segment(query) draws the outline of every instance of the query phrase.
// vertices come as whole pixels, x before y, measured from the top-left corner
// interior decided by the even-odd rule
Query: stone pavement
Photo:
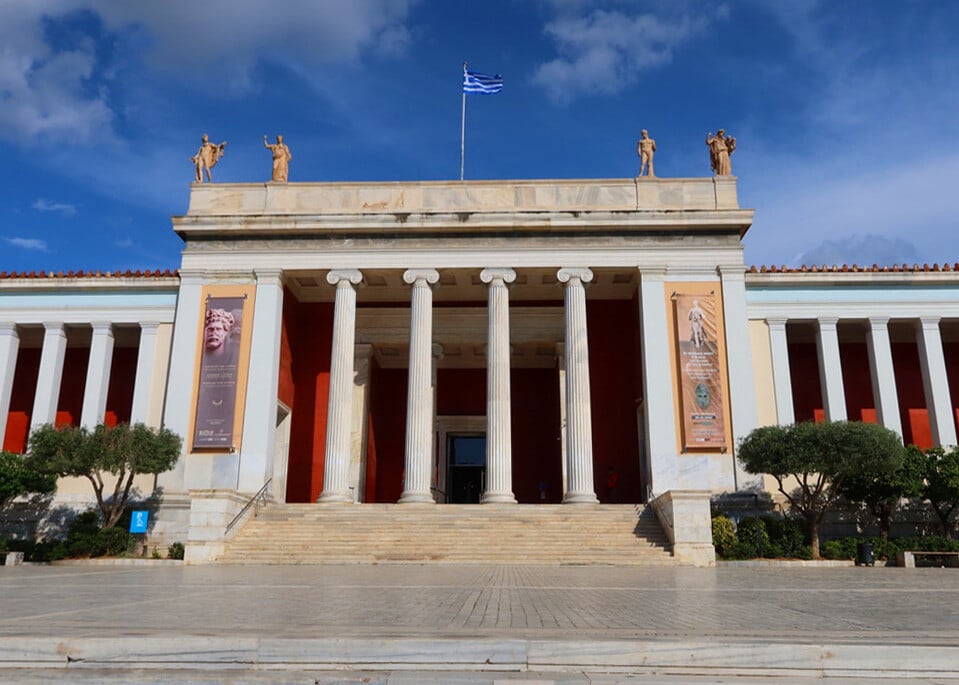
[[[147,566],[28,566],[0,568],[0,681],[38,682],[53,669],[70,670],[73,682],[165,682],[171,669],[179,669],[176,682],[214,682],[228,672],[230,682],[510,683],[715,682],[757,683],[776,675],[784,683],[827,677],[869,682],[879,677],[941,683],[959,681],[959,570],[945,569],[853,568],[712,568],[545,567],[520,565],[242,566]]]

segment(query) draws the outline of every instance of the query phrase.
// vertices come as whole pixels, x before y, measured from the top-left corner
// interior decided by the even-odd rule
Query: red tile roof
[[[785,273],[828,272],[832,273],[839,272],[856,272],[863,273],[872,272],[876,273],[883,272],[942,272],[959,271],[959,263],[940,265],[936,263],[930,266],[927,262],[923,265],[915,264],[910,265],[905,263],[901,265],[883,266],[876,264],[869,266],[862,266],[855,264],[851,266],[844,264],[840,266],[836,265],[819,265],[792,267],[774,265],[770,266],[763,265],[758,268],[754,265],[748,269],[748,273]]]
[[[0,271],[0,279],[33,279],[96,278],[163,278],[178,277],[178,270],[161,270],[133,271],[129,270],[123,271],[87,271],[47,272],[43,271],[19,272],[12,272]]]

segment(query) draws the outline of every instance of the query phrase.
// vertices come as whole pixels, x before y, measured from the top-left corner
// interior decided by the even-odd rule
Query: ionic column
[[[921,370],[932,439],[937,446],[953,446],[957,444],[957,435],[950,397],[950,393],[939,324],[941,317],[920,317],[917,339]]]
[[[39,426],[45,424],[51,424],[55,422],[64,364],[67,341],[65,329],[62,323],[44,323],[45,330],[30,427],[31,432]]]
[[[731,267],[719,267],[721,281],[727,362],[729,378],[730,409],[734,436],[733,445],[757,427],[756,389],[751,348],[748,315],[746,307],[745,268],[741,265]],[[737,489],[750,477],[742,470],[738,460],[733,460],[735,478],[734,485]]]
[[[819,372],[826,419],[830,421],[846,421],[847,417],[843,379],[837,327],[838,318],[818,318],[817,348],[819,360]]]
[[[283,299],[282,272],[278,269],[259,269],[255,272],[256,286],[251,333],[251,359],[255,361],[249,365],[237,490],[256,493],[272,475],[276,436],[276,420],[280,357]]]
[[[481,503],[515,503],[511,482],[511,417],[509,312],[507,284],[513,282],[516,277],[515,270],[508,268],[487,268],[480,273],[481,280],[488,284],[487,407],[486,487],[481,499]]]
[[[5,436],[5,432],[8,420],[20,340],[16,325],[11,323],[0,323],[0,450],[2,450]]]
[[[869,358],[873,396],[879,424],[902,435],[902,429],[900,412],[888,326],[889,317],[870,317],[868,321],[869,325],[869,332],[866,339]]]
[[[568,486],[563,498],[564,503],[598,503],[593,480],[593,461],[588,342],[585,289],[584,285],[593,279],[593,272],[586,268],[563,268],[558,271],[557,277],[560,282],[565,284],[564,295],[566,390],[568,469]]]
[[[155,322],[140,322],[140,337],[138,349],[130,424],[143,423],[148,425],[149,417],[149,406],[155,362],[157,339],[159,324]]]
[[[434,503],[430,490],[431,451],[433,430],[432,355],[432,286],[439,281],[439,273],[432,269],[410,269],[403,274],[404,281],[412,286],[409,352],[408,389],[405,456],[405,481],[400,503]]]
[[[90,430],[104,421],[114,345],[115,340],[112,325],[108,322],[92,322],[92,335],[81,414],[80,424]]]
[[[779,425],[788,425],[795,422],[795,414],[789,362],[788,343],[786,331],[787,319],[767,318],[766,321],[769,332],[774,389],[776,401],[777,417]]]
[[[366,502],[365,486],[367,466],[369,418],[370,375],[370,364],[373,352],[373,345],[365,343],[355,343],[354,348],[354,378],[352,392],[350,444],[351,450],[349,476],[349,487],[352,488],[353,502]]]
[[[362,282],[362,273],[358,270],[333,270],[326,275],[329,284],[336,286],[330,374],[323,490],[317,502],[352,502],[349,487],[350,440],[356,305],[356,287]]]

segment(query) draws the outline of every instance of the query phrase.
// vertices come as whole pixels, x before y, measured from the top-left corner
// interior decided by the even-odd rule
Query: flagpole
[[[466,102],[466,94],[465,89],[463,89],[462,96],[461,130],[461,149],[460,172],[460,181],[464,181],[465,151],[465,124]],[[465,60],[463,64],[464,80],[467,68],[467,63]]]

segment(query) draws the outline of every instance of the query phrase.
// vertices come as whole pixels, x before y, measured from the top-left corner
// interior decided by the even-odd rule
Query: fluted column
[[[766,318],[769,333],[773,374],[773,380],[777,413],[777,420],[780,425],[788,425],[795,422],[795,413],[791,381],[791,373],[789,363],[788,342],[786,330],[787,319],[782,318]]]
[[[90,430],[104,421],[114,345],[115,340],[112,325],[108,322],[93,322],[92,327],[92,334],[81,414],[80,424]]]
[[[509,312],[507,284],[512,283],[516,277],[515,271],[509,268],[487,268],[480,273],[481,281],[488,284],[487,405],[486,487],[481,499],[481,503],[515,503],[511,482],[511,416]]]
[[[940,330],[940,317],[921,317],[917,339],[921,371],[932,439],[937,446],[953,446],[957,444],[957,434],[952,405],[950,398],[950,391]]]
[[[434,503],[430,490],[433,423],[432,367],[433,363],[432,336],[432,286],[439,281],[439,273],[432,269],[410,269],[403,274],[404,281],[412,286],[409,350],[408,390],[405,453],[405,481],[400,503]]]
[[[837,328],[838,318],[818,318],[817,348],[819,359],[819,370],[826,421],[843,421],[847,420],[844,386]]]
[[[327,281],[332,285],[336,286],[330,374],[323,490],[317,502],[349,502],[353,499],[349,492],[350,438],[356,307],[356,287],[362,280],[362,273],[358,270],[334,270],[327,273]]]
[[[0,323],[0,449],[2,451],[8,418],[20,341],[16,325],[11,323]]]
[[[585,289],[584,285],[593,279],[593,272],[586,268],[563,268],[558,271],[557,277],[560,282],[565,284],[564,295],[566,390],[568,470],[567,489],[564,495],[563,503],[598,503],[594,485],[588,341]]]
[[[51,424],[55,422],[64,364],[67,341],[65,329],[62,323],[44,323],[44,336],[30,427],[31,432],[40,425]]]
[[[879,424],[902,435],[901,419],[888,326],[889,317],[869,317],[869,330],[866,340],[869,359],[874,403]]]

